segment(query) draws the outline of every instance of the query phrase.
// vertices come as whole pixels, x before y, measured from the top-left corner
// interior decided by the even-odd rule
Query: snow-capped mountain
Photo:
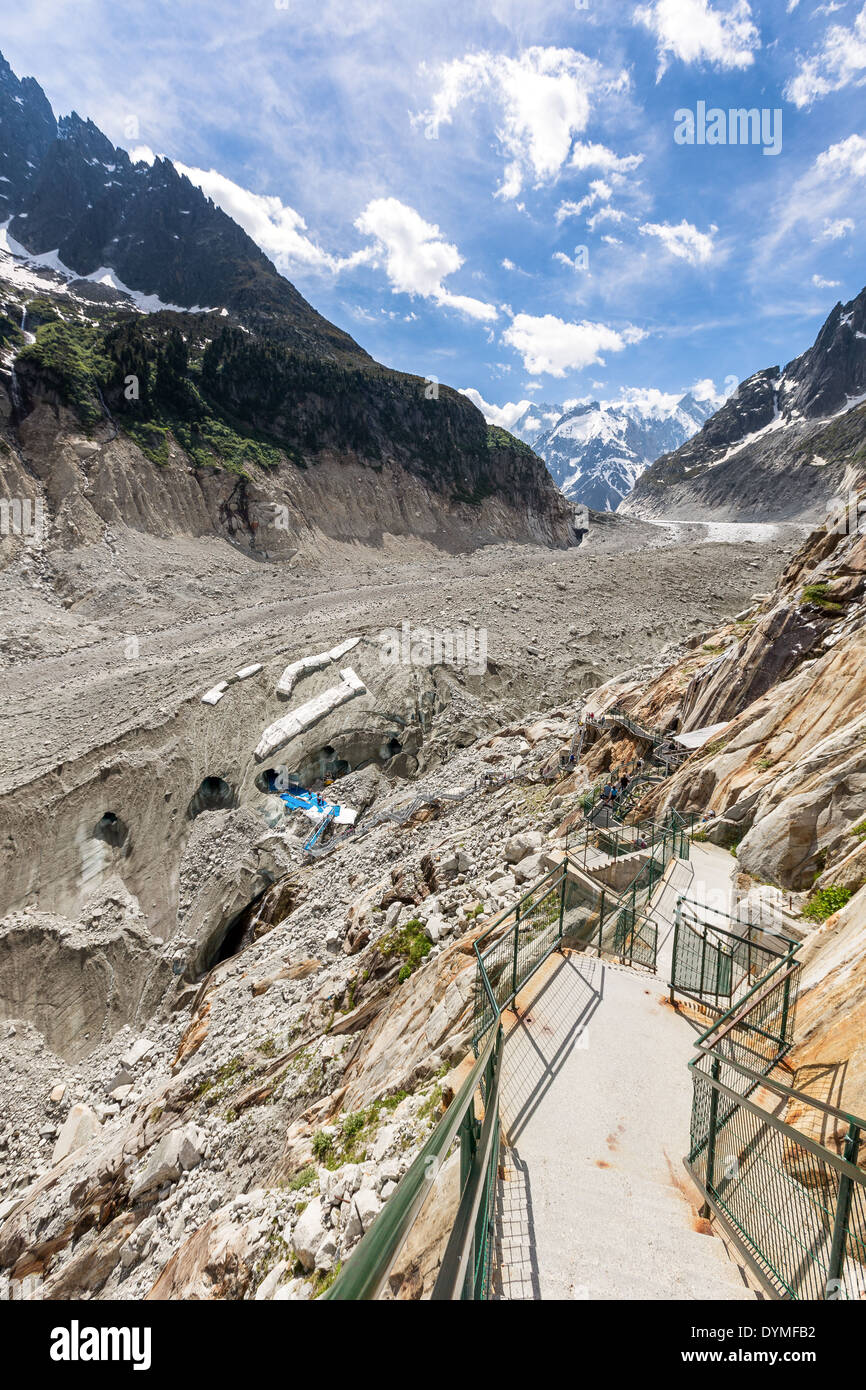
[[[533,405],[511,426],[512,432],[527,441],[546,462],[550,472],[565,495],[598,511],[614,511],[640,476],[659,456],[677,448],[698,431],[723,402],[716,394],[697,399],[691,392],[679,397],[653,390],[632,392],[616,402],[583,401],[564,411],[547,429],[538,427],[546,412],[557,408]]]
[[[695,436],[668,456],[661,457],[644,474],[621,510],[634,516],[697,520],[780,521],[822,521],[833,499],[846,495],[848,470],[866,453],[866,289],[846,304],[836,303],[811,347],[783,367],[775,364],[745,379]]]

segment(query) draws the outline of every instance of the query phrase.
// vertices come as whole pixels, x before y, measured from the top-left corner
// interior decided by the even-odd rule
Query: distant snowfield
[[[654,518],[651,524],[668,528],[672,538],[676,538],[679,528],[685,527],[698,530],[703,533],[695,538],[702,543],[729,543],[750,542],[767,543],[778,539],[787,533],[796,532],[806,533],[810,527],[797,523],[763,523],[695,521]]]

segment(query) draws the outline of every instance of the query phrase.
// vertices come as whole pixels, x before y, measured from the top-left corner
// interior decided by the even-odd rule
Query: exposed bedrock
[[[540,460],[504,450],[489,450],[483,489],[472,503],[443,481],[441,489],[393,456],[370,467],[353,454],[323,451],[307,468],[288,463],[271,470],[249,464],[246,478],[218,468],[193,469],[180,447],[172,445],[166,465],[154,465],[131,440],[107,423],[87,438],[72,415],[52,402],[40,401],[19,425],[22,454],[43,489],[52,525],[52,544],[69,547],[97,541],[108,526],[125,525],[157,537],[223,535],[261,559],[318,555],[323,543],[334,542],[378,548],[401,537],[456,553],[496,541],[521,540],[561,548],[579,544],[572,506],[558,492]],[[0,459],[0,481],[7,496],[21,496],[19,463],[11,457]],[[480,482],[473,477],[465,486],[471,495]]]

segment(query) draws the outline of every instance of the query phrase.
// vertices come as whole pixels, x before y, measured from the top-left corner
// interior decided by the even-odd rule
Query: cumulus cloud
[[[714,6],[707,0],[653,0],[649,4],[637,7],[634,14],[635,22],[642,24],[654,35],[659,59],[658,79],[664,74],[673,58],[686,63],[707,63],[724,70],[742,69],[753,65],[755,50],[760,47],[760,36],[754,23],[748,0],[732,0],[725,9]]]
[[[800,108],[808,108],[819,98],[851,85],[862,86],[866,81],[866,3],[849,26],[835,23],[828,28],[818,49],[802,61],[797,72],[784,88],[784,97]]]
[[[598,62],[573,49],[534,46],[515,57],[483,51],[444,63],[437,71],[437,86],[430,108],[411,117],[430,139],[437,139],[443,126],[452,123],[457,109],[466,103],[486,96],[498,109],[500,118],[495,132],[506,162],[498,196],[515,200],[528,178],[538,185],[555,180],[571,157],[577,154],[576,138],[588,127],[594,102],[626,89],[629,83],[626,72],[611,73]],[[623,160],[601,145],[583,147],[585,164],[632,167],[641,159],[632,155]]]
[[[711,260],[715,250],[714,235],[719,228],[713,223],[708,233],[702,233],[693,225],[684,220],[678,226],[668,223],[644,223],[640,227],[641,234],[658,238],[669,253],[694,265],[705,264]]]
[[[510,402],[500,407],[487,402],[476,388],[460,388],[462,394],[468,397],[482,412],[490,423],[510,431],[517,421],[534,403],[527,399],[515,403]],[[531,427],[533,422],[527,421],[527,426]]]
[[[852,179],[859,180],[866,177],[866,138],[858,134],[853,134],[844,140],[832,146],[818,155],[814,166],[817,174],[835,179]]]
[[[426,222],[416,210],[395,198],[381,198],[370,201],[355,223],[356,228],[374,242],[368,257],[373,263],[383,265],[393,291],[429,299],[441,306],[453,309],[473,319],[489,322],[498,317],[496,306],[471,297],[453,293],[443,285],[443,280],[462,266],[463,258],[455,245],[445,240],[438,226]]]
[[[641,341],[645,336],[643,331],[629,324],[619,331],[604,324],[585,321],[577,323],[565,321],[554,315],[534,316],[519,312],[503,335],[503,339],[521,355],[524,366],[531,375],[547,374],[561,378],[570,370],[578,370],[596,363],[604,364],[603,352],[621,352],[626,346]]]
[[[253,193],[215,170],[201,170],[175,161],[175,167],[196,185],[243,228],[282,271],[287,272],[300,268],[336,273],[371,259],[371,252],[366,248],[346,258],[333,256],[320,247],[310,236],[302,216],[276,196]]]
[[[812,279],[812,283],[815,287],[820,289],[831,288],[836,288],[840,286],[840,281],[827,279],[817,274],[813,274]]]

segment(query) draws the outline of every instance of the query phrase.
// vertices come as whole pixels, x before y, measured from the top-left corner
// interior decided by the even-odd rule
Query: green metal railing
[[[438,1300],[482,1299],[487,1296],[490,1277],[490,1247],[500,1139],[499,1094],[503,1040],[502,1028],[497,1020],[462,1087],[383,1209],[359,1243],[324,1298],[332,1300],[375,1300],[408,1286],[419,1296]],[[459,1161],[459,1182],[452,1226],[439,1252],[440,1262],[432,1289],[417,1286],[417,1262],[405,1254],[408,1237],[429,1206],[447,1200],[444,1177]]]
[[[473,1038],[475,1047],[540,965],[559,945],[571,915],[566,918],[568,872],[567,863],[563,862],[552,869],[512,908],[501,914],[475,942],[476,967]]]
[[[774,1072],[793,1045],[800,966],[796,958],[800,943],[691,903],[678,913],[671,986],[717,1010],[723,997],[730,1005],[697,1040],[697,1053],[690,1064],[694,1087],[690,1149],[685,1165],[704,1197],[704,1214],[714,1214],[733,1239],[758,1280],[773,1297],[792,1299],[862,1298],[866,1293],[866,1174],[856,1165],[864,1120],[784,1083]],[[705,974],[698,976],[695,936],[703,936]],[[793,1106],[799,1128],[784,1119]],[[718,988],[721,977],[729,994]]]
[[[726,912],[681,897],[676,906],[670,982],[671,998],[676,990],[704,1003],[727,1008],[748,991],[756,980],[765,977],[775,962],[787,956],[797,944],[791,938],[730,916]]]

